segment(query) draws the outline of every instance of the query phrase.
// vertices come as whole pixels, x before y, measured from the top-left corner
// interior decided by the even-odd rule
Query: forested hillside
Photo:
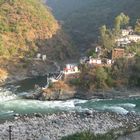
[[[111,26],[115,17],[122,12],[126,14],[131,18],[131,23],[129,24],[133,25],[136,21],[137,18],[140,18],[140,1],[138,0],[47,0],[48,5],[51,7],[53,12],[57,19],[61,20],[63,24],[63,26],[68,32],[72,37],[79,47],[89,47],[98,39],[99,27],[100,27],[104,24]]]
[[[0,80],[1,78],[2,72],[5,76],[5,70],[7,74],[12,73],[18,73],[17,70],[22,73],[23,70],[27,70],[29,65],[32,69],[31,64],[31,63],[35,63],[31,60],[36,57],[37,53],[40,53],[47,56],[47,60],[64,60],[64,58],[70,58],[73,54],[71,41],[70,40],[68,36],[61,30],[61,27],[55,19],[50,11],[48,7],[39,0],[0,0],[0,59],[1,57],[0,62],[1,67],[0,68]]]
[[[60,28],[57,22],[54,18],[50,12],[47,7],[46,7],[38,0],[11,0],[7,1],[3,0],[0,0],[0,56],[6,56],[6,57],[18,55],[24,56],[27,53],[34,53],[34,51],[37,51],[41,49],[38,44],[45,41],[53,39],[60,32]],[[60,41],[60,37],[56,39],[64,45],[65,43],[63,44],[62,40]],[[40,44],[40,46],[44,46],[46,44]]]

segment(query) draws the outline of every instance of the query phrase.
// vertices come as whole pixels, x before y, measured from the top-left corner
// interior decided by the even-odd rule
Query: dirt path
[[[126,136],[123,136],[117,139],[118,140],[140,140],[140,131],[136,132],[135,132]]]

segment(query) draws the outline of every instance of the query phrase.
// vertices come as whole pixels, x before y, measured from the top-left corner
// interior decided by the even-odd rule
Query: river
[[[44,86],[46,83],[46,78],[44,77],[39,77],[37,78],[29,79],[22,81],[15,85],[10,85],[5,87],[1,87],[0,90],[0,119],[12,119],[14,116],[14,114],[19,114],[26,115],[24,114],[42,113],[44,114],[51,113],[64,111],[69,112],[74,111],[81,112],[89,110],[91,111],[95,110],[96,111],[106,111],[119,113],[123,114],[127,114],[128,112],[139,113],[140,113],[140,97],[131,98],[113,99],[92,99],[88,100],[74,99],[63,101],[44,101],[32,100],[24,99],[23,95],[28,94],[33,88],[35,84],[39,84],[40,86]]]

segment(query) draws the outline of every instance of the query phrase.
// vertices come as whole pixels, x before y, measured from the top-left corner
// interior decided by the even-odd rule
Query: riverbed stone
[[[0,140],[8,140],[8,131],[9,125],[12,125],[12,135],[14,140],[28,140],[26,139],[33,140],[59,140],[64,136],[70,135],[76,133],[76,132],[89,131],[96,133],[104,133],[112,129],[117,129],[121,127],[123,127],[127,128],[128,126],[133,128],[139,125],[140,125],[140,116],[138,115],[121,115],[113,113],[94,112],[91,117],[83,114],[82,112],[81,114],[74,112],[68,113],[62,112],[64,113],[51,114],[45,115],[41,115],[41,117],[39,117],[35,115],[31,117],[27,116],[22,117],[19,119],[11,121],[13,122],[7,121],[1,125],[0,123]]]

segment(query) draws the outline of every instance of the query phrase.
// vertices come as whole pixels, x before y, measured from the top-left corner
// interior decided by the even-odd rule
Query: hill
[[[90,47],[95,43],[98,38],[99,32],[99,27],[100,27],[104,24],[111,26],[113,22],[114,18],[122,12],[129,16],[132,19],[131,24],[132,26],[136,21],[136,19],[140,17],[140,1],[138,0],[87,0],[59,0],[47,0],[47,4],[51,7],[53,12],[57,19],[61,20],[63,24],[64,29],[69,33],[75,42],[79,47],[83,49],[83,47],[86,48]]]
[[[57,59],[63,60],[67,58],[71,58],[73,54],[72,44],[69,37],[62,31],[61,27],[57,21],[53,16],[48,7],[39,0],[0,0],[0,59],[1,71],[6,71],[10,75],[18,74],[22,75],[22,71],[26,76],[32,68],[32,64],[36,63],[32,61],[36,56],[37,52],[47,56],[47,61],[51,60],[52,61]],[[37,68],[43,65],[46,67],[47,63],[44,65],[41,61],[41,64],[38,62]]]

